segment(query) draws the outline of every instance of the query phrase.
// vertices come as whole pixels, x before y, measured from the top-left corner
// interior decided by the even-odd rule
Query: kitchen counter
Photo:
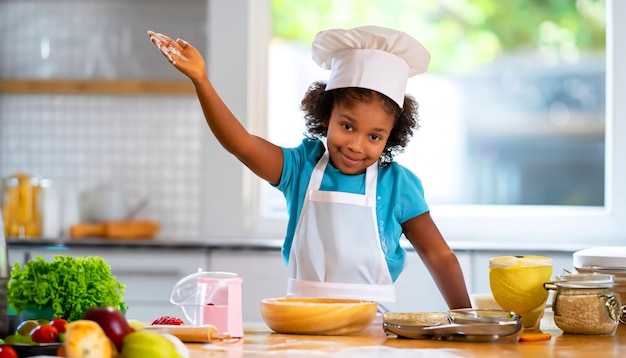
[[[214,239],[176,240],[158,238],[152,239],[117,239],[95,238],[84,238],[80,239],[58,238],[51,239],[43,238],[30,238],[26,239],[12,238],[8,238],[7,241],[9,248],[65,248],[101,248],[124,247],[153,248],[162,248],[167,249],[174,248],[187,249],[241,249],[264,250],[278,250],[282,247],[283,240],[273,239],[238,239],[234,238]]]
[[[245,330],[245,337],[234,342],[203,344],[187,344],[192,357],[257,357],[261,356],[298,357],[308,356],[323,357],[427,357],[431,356],[442,357],[505,357],[509,358],[522,357],[621,357],[626,355],[626,326],[621,324],[614,336],[591,336],[564,334],[558,329],[551,328],[542,330],[553,335],[548,341],[495,343],[456,342],[429,340],[398,339],[393,336],[388,337],[382,329],[382,325],[374,324],[364,331],[353,335],[339,336],[294,335],[273,333],[264,325],[248,325]]]
[[[62,238],[29,238],[25,239],[11,238],[7,240],[9,247],[36,247],[40,248],[51,247],[61,248],[65,247],[80,248],[125,247],[174,248],[232,249],[271,250],[280,250],[284,240],[268,238],[240,238],[234,237],[212,238],[199,238],[188,240],[183,240],[167,238],[141,239],[123,239],[89,238],[73,239],[60,237]],[[548,242],[541,244],[530,242],[512,242],[503,240],[498,242],[464,241],[448,241],[448,245],[455,251],[508,251],[512,250],[519,251],[531,251],[562,252],[569,253],[588,247],[583,245],[572,243],[565,244]],[[401,246],[410,251],[414,250],[408,240],[401,239]]]

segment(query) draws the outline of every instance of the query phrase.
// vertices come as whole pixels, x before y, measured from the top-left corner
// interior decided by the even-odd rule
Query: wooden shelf
[[[0,80],[0,94],[60,94],[79,95],[83,94],[134,95],[195,95],[195,90],[193,86],[189,81],[173,80],[161,80],[157,81],[141,80],[114,80],[98,79],[76,80],[69,79],[67,80],[60,79],[50,80],[28,80],[20,79],[18,80]]]

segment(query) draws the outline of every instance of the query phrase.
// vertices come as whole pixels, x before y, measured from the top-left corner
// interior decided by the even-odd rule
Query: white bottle
[[[41,187],[40,198],[40,210],[42,221],[41,237],[47,239],[58,239],[61,234],[61,222],[59,192],[49,179],[41,179],[40,183]]]

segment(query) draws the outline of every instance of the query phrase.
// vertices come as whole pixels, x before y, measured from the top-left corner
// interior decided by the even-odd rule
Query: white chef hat
[[[370,89],[381,93],[392,99],[402,108],[408,79],[412,76],[427,71],[430,60],[430,55],[420,42],[404,32],[376,26],[364,26],[351,29],[333,29],[319,32],[314,39],[312,46],[312,58],[320,67],[332,70],[325,90],[350,87],[357,87]]]

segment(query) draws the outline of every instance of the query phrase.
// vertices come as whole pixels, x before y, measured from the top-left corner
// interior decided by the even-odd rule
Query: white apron
[[[378,162],[366,169],[366,188],[365,195],[341,192],[319,191],[323,176],[329,160],[329,155],[327,151],[316,165],[312,174],[292,243],[288,265],[289,276],[287,295],[299,297],[325,297],[363,299],[390,304],[396,301],[395,290],[380,242],[376,216],[376,190]]]

